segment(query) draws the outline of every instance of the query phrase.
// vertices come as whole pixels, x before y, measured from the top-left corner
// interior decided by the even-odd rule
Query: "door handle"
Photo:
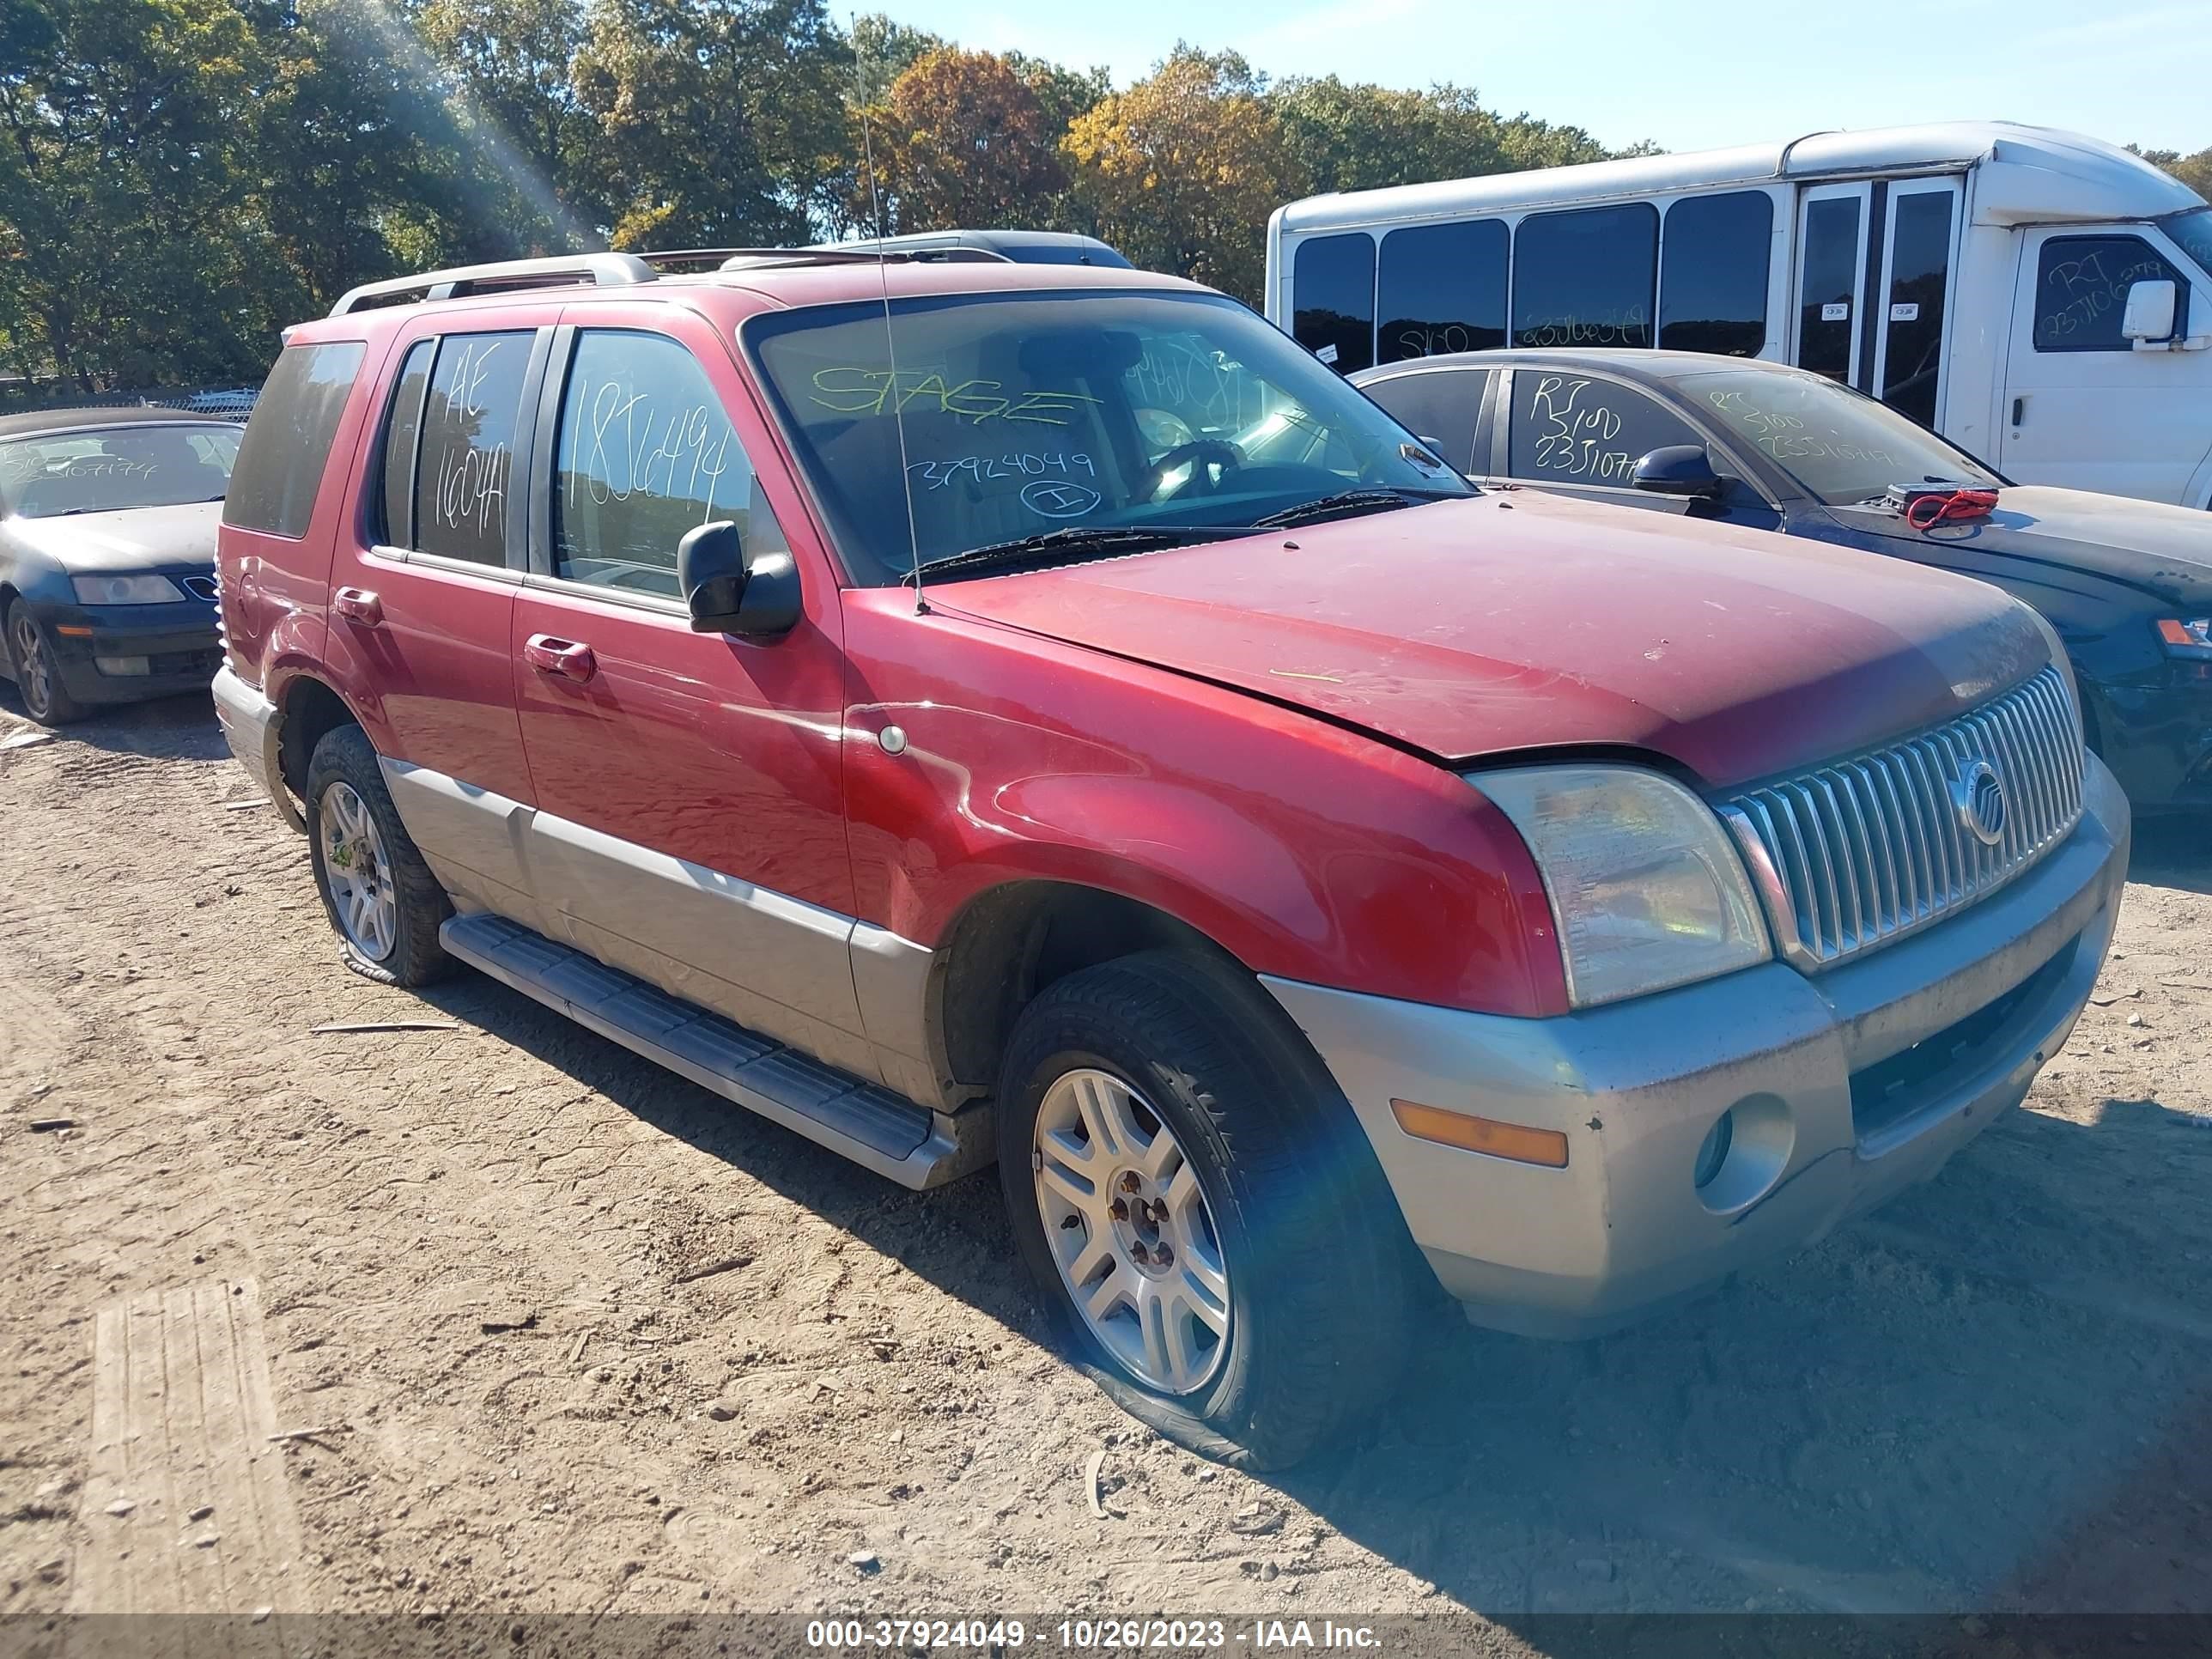
[[[533,669],[544,673],[558,674],[580,683],[590,680],[596,673],[596,658],[589,645],[536,634],[525,641],[524,658]]]
[[[383,614],[378,595],[373,592],[349,586],[340,586],[333,593],[333,608],[343,617],[364,627],[375,627],[382,624]]]
[[[2023,423],[2026,399],[2025,396],[2016,396],[2012,399],[2010,424],[2015,429],[2020,428]]]

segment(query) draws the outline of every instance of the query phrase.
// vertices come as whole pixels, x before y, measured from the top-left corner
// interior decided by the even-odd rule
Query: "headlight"
[[[2166,619],[2157,622],[2155,627],[2168,656],[2199,660],[2212,659],[2212,617],[2195,620]]]
[[[1468,781],[1506,813],[1531,849],[1541,875],[1558,928],[1571,1002],[1585,1008],[1717,975],[1771,959],[1771,947],[1753,890],[1734,845],[1712,809],[1688,790],[1656,772],[1626,767],[1564,765],[1476,774]]]
[[[186,596],[170,579],[159,574],[118,575],[82,575],[72,577],[72,584],[78,603],[88,605],[125,605],[183,602]]]

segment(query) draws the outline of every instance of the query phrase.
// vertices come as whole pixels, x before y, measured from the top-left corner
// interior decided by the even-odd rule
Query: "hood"
[[[1446,760],[1567,745],[1628,745],[1667,756],[1717,787],[1798,769],[1946,720],[2030,675],[2050,659],[2033,615],[1993,587],[1889,557],[1527,491],[1511,491],[1186,549],[931,587],[933,605],[1249,690]]]
[[[2095,573],[2181,603],[2201,617],[2212,604],[2212,513],[2100,493],[2037,486],[2012,486],[2000,490],[1997,507],[1988,520],[1945,527],[1939,534],[1949,539],[1978,539],[1986,548]]]
[[[6,520],[3,533],[19,547],[44,556],[70,574],[119,573],[184,565],[213,567],[222,501],[132,508],[48,518],[15,518]]]

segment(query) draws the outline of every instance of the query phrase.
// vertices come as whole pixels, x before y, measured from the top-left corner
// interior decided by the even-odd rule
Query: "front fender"
[[[857,685],[848,711],[847,794],[860,915],[917,944],[934,946],[964,907],[994,886],[1039,879],[1080,884],[1141,902],[1184,922],[1258,973],[1404,999],[1522,1016],[1565,1011],[1565,992],[1550,913],[1532,858],[1503,814],[1446,768],[1306,714],[1218,686],[940,611],[921,618],[848,596],[848,637]],[[876,738],[895,724],[906,739],[893,753]]]

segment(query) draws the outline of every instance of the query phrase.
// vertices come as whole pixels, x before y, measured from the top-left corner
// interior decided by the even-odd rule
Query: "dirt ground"
[[[417,1615],[673,1609],[1357,1613],[1465,1609],[1500,1625],[1553,1610],[2212,1610],[2212,830],[2148,825],[2098,1000],[2031,1096],[1932,1182],[1786,1266],[1616,1338],[1558,1346],[1437,1328],[1401,1396],[1369,1432],[1285,1478],[1252,1479],[1207,1467],[1122,1418],[1045,1345],[988,1175],[922,1196],[897,1189],[468,973],[418,996],[345,973],[313,894],[303,843],[265,810],[225,811],[252,793],[200,699],[149,706],[27,744],[0,691],[0,1614],[60,1612],[117,1566],[92,1465],[97,1313],[132,1296],[250,1279],[258,1285],[276,1420],[316,1435],[275,1443],[298,1533],[289,1605]],[[311,1035],[323,1023],[428,1018],[452,1030]]]

